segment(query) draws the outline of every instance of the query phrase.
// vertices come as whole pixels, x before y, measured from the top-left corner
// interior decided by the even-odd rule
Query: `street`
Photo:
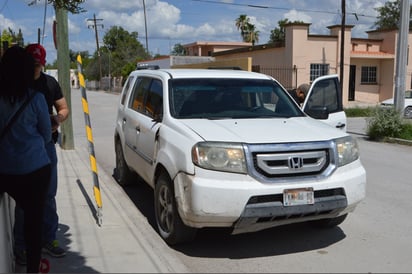
[[[216,272],[243,272],[247,273],[270,272],[314,272],[318,273],[335,272],[410,272],[412,268],[412,221],[410,217],[412,209],[412,185],[410,177],[410,164],[412,160],[412,146],[372,142],[354,130],[351,123],[360,123],[362,118],[348,119],[348,132],[357,137],[359,144],[362,162],[367,172],[367,197],[341,226],[330,230],[317,230],[307,224],[291,225],[274,228],[259,232],[232,236],[222,229],[205,229],[200,231],[194,242],[171,248],[177,259],[183,262],[191,272],[211,273]],[[115,161],[113,142],[113,136],[119,95],[102,92],[88,91],[87,96],[96,157],[100,173],[104,172],[116,183],[112,177]],[[147,219],[149,224],[155,229],[154,213],[152,208],[153,202],[153,191],[141,181],[123,188],[125,194],[117,199],[130,199],[136,207]],[[76,149],[88,150],[80,90],[73,89],[71,95],[73,130],[75,137],[84,137],[84,142],[75,143]],[[155,240],[162,241],[160,237]]]

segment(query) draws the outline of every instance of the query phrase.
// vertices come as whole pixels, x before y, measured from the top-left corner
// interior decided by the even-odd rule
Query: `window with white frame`
[[[375,66],[362,66],[361,69],[361,84],[376,84],[377,82],[377,67]]]
[[[310,82],[314,81],[317,78],[321,76],[328,75],[329,73],[329,64],[311,64],[310,67]]]

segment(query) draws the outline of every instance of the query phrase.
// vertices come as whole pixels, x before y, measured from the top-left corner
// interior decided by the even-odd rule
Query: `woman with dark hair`
[[[50,161],[45,146],[51,140],[51,125],[46,101],[43,95],[29,88],[33,80],[34,70],[34,60],[22,47],[14,46],[5,51],[0,63],[0,169],[0,193],[6,192],[24,209],[24,234],[27,245],[27,272],[38,274],[41,256],[42,222],[44,203],[50,176]]]

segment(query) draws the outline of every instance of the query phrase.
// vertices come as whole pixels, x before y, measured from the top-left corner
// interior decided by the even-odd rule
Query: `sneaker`
[[[54,241],[44,244],[42,250],[43,252],[48,254],[54,257],[62,257],[66,255],[66,254],[65,250],[60,247],[59,248],[58,242],[59,241],[55,240]]]
[[[20,265],[27,265],[27,260],[26,251],[23,249],[17,249],[14,251],[15,259],[16,263]]]

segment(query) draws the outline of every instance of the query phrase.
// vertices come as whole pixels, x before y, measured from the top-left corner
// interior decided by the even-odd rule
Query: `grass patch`
[[[345,113],[347,117],[368,117],[372,115],[374,110],[374,107],[354,107],[352,108],[348,108],[344,109]]]
[[[399,134],[399,137],[397,138],[408,140],[412,140],[412,124],[411,122],[407,122],[405,123],[404,123]]]

